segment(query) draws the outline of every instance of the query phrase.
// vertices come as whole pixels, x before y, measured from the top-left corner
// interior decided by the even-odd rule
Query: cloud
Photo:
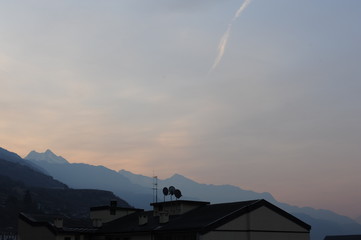
[[[218,48],[218,54],[211,69],[212,71],[218,65],[222,58],[224,54],[227,44],[231,29],[231,25],[230,23],[226,31],[223,35],[219,43]]]
[[[237,19],[250,3],[252,1],[250,0],[244,0],[240,7],[237,11],[232,20],[229,24],[226,31],[223,35],[218,46],[218,54],[211,69],[211,71],[216,68],[216,67],[219,63],[221,60],[223,56],[228,42],[229,36],[230,35],[233,23]]]

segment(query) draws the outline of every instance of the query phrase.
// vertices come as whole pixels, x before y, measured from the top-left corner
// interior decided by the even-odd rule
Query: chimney
[[[99,228],[102,227],[102,220],[98,218],[94,218],[96,219],[92,219],[92,223],[93,227]]]
[[[140,227],[142,225],[144,225],[148,223],[148,216],[146,215],[139,215],[138,220],[139,218],[139,223]]]
[[[54,221],[54,226],[58,228],[63,228],[63,219],[61,218],[55,218]]]
[[[110,215],[116,215],[117,205],[117,201],[113,200],[110,202]]]
[[[169,220],[169,213],[167,212],[160,212],[159,215],[159,222],[160,224],[165,223],[167,223]]]

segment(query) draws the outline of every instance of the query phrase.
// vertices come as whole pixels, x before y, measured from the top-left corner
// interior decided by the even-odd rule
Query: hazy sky
[[[0,0],[0,112],[0,146],[24,156],[32,150],[44,151],[48,148],[70,161],[106,166],[115,170],[123,169],[149,176],[154,172],[161,178],[166,178],[177,172],[202,183],[231,184],[259,192],[271,192],[277,200],[295,205],[325,208],[354,217],[361,214],[361,0],[252,0],[236,20],[235,15],[243,0],[112,0],[102,1]],[[217,57],[219,43],[228,32],[228,43],[223,47],[224,53],[218,64],[212,69]]]

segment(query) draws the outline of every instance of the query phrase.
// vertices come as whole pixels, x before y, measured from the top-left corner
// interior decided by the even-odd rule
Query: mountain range
[[[103,166],[96,166],[80,163],[70,163],[60,156],[57,156],[49,150],[48,150],[43,153],[38,153],[34,151],[30,152],[25,158],[29,162],[37,165],[42,168],[50,175],[56,179],[74,188],[79,189],[89,188],[92,189],[98,189],[111,191],[132,205],[141,208],[149,208],[152,197],[151,186],[146,187],[135,184],[117,172],[113,170],[106,168]]]
[[[277,201],[271,194],[266,192],[262,193],[242,189],[236,186],[228,185],[219,185],[201,184],[194,181],[179,174],[175,174],[171,177],[166,179],[160,179],[132,173],[123,169],[117,172],[102,166],[97,166],[81,163],[70,163],[62,157],[56,155],[49,150],[42,153],[32,151],[24,158],[46,170],[50,175],[74,188],[92,188],[103,189],[111,191],[137,208],[150,209],[149,204],[156,200],[160,201],[169,200],[169,196],[164,197],[161,190],[164,187],[174,186],[182,191],[183,199],[193,200],[208,201],[214,203],[240,201],[254,199],[265,199],[270,202],[291,213],[302,220],[312,225],[311,239],[322,239],[327,235],[357,234],[361,233],[361,225],[352,219],[324,209],[316,209],[309,207],[298,207]]]
[[[171,177],[166,179],[158,179],[151,177],[135,174],[125,170],[115,171],[102,166],[97,166],[81,163],[70,163],[62,157],[55,154],[50,150],[46,150],[43,154],[35,151],[30,152],[24,159],[17,159],[21,164],[30,166],[40,172],[45,173],[51,177],[56,181],[64,184],[72,189],[94,189],[110,191],[131,205],[138,208],[150,209],[150,203],[156,200],[159,201],[169,200],[169,196],[163,196],[162,189],[164,187],[174,186],[182,192],[182,199],[208,201],[215,203],[247,200],[254,199],[265,199],[270,202],[289,212],[312,226],[311,235],[311,240],[322,239],[327,235],[361,234],[361,225],[352,219],[324,209],[316,209],[309,207],[299,207],[290,205],[286,203],[279,202],[268,192],[260,193],[248,190],[244,190],[239,187],[230,185],[221,185],[201,184],[194,181],[179,174],[175,174]],[[156,187],[157,191],[153,191]]]
[[[61,182],[56,180],[40,167],[30,162],[23,159],[16,154],[0,148],[0,231],[16,231],[18,212],[55,214],[59,214],[71,217],[82,218],[87,218],[89,215],[89,208],[95,206],[108,205],[110,200],[117,200],[120,206],[130,207],[127,202],[113,194],[111,191],[88,189],[74,189]]]

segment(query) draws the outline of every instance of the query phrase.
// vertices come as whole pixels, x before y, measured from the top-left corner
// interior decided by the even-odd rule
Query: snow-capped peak
[[[39,161],[44,161],[49,163],[64,164],[68,163],[68,161],[62,157],[60,156],[55,155],[51,150],[47,149],[44,153],[39,153],[35,151],[32,151],[24,158],[28,160]]]

